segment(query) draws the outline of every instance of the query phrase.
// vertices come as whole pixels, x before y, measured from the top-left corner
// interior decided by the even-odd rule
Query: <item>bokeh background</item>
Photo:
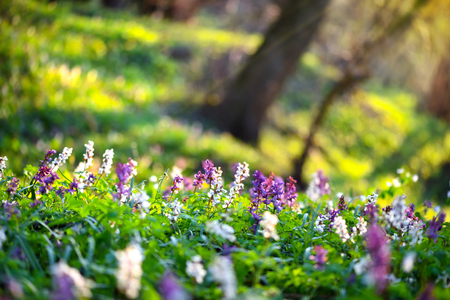
[[[130,156],[139,163],[139,180],[148,180],[153,175],[159,176],[176,166],[188,177],[201,168],[201,161],[208,158],[224,169],[230,178],[234,163],[248,161],[250,167],[285,177],[293,174],[304,189],[312,174],[321,168],[330,179],[334,193],[367,194],[389,182],[395,184],[398,168],[419,176],[418,182],[409,188],[409,201],[420,203],[427,198],[444,206],[449,188],[450,170],[450,1],[446,0],[172,0],[87,0],[59,1],[1,0],[0,7],[0,154],[9,157],[8,165],[18,176],[27,164],[37,165],[47,149],[62,150],[65,146],[75,148],[67,167],[71,171],[81,162],[87,140],[95,141],[96,166],[100,165],[102,152],[113,147],[116,162],[125,162]]]

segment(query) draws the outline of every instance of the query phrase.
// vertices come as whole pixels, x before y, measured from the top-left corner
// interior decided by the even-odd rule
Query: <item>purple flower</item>
[[[389,268],[391,260],[391,255],[389,247],[387,240],[383,231],[378,225],[372,224],[369,228],[366,237],[367,249],[371,257],[372,263],[370,274],[371,277],[375,282],[378,293],[382,293],[385,289],[388,283],[386,277],[389,273]]]
[[[362,211],[363,216],[368,216],[369,221],[370,223],[375,222],[375,223],[377,222],[378,214],[378,209],[376,205],[373,203],[371,202],[367,204],[366,205],[363,212]]]
[[[424,203],[425,208],[432,208],[432,204],[431,201],[425,200]]]
[[[446,213],[440,212],[438,220],[435,216],[430,222],[429,220],[429,226],[426,232],[426,233],[429,237],[429,238],[434,240],[434,242],[435,244],[439,235],[439,232],[442,228],[442,224],[444,223],[446,215],[444,214]]]
[[[319,270],[323,270],[323,268],[327,260],[327,258],[328,250],[324,249],[321,245],[316,245],[314,248],[315,255],[312,255],[308,258],[315,261],[315,268]]]
[[[51,156],[57,152],[54,150],[48,150],[45,157],[43,161],[41,161],[41,165],[37,173],[34,177],[34,180],[41,185],[38,191],[40,194],[44,194],[49,192],[49,191],[53,189],[53,185],[55,181],[60,178],[52,171],[51,162]]]
[[[183,183],[183,178],[177,175],[176,175],[172,182],[172,186],[170,188],[170,192],[173,194],[178,194],[179,190],[181,186],[182,181]]]
[[[295,184],[298,182],[290,176],[289,177],[288,179],[287,179],[285,191],[283,198],[284,202],[287,206],[292,207],[295,202],[296,202],[298,195],[296,192],[296,188]]]
[[[14,177],[11,181],[7,190],[7,192],[11,197],[15,195],[17,191],[19,183],[20,180],[18,178]]]
[[[25,261],[26,259],[26,257],[20,247],[16,246],[13,250],[11,254],[11,256],[13,259]]]
[[[416,299],[417,300],[436,300],[436,299],[432,294],[434,289],[434,285],[432,283],[428,283],[426,287],[423,291]]]
[[[328,184],[329,178],[324,176],[324,174],[322,170],[319,170],[317,173],[317,177],[319,181],[318,184],[318,188],[319,186],[321,196],[325,195],[326,194],[331,194],[331,191],[329,183]]]
[[[43,202],[39,200],[36,200],[30,204],[30,207],[33,208],[40,206],[44,203]]]
[[[132,166],[127,165],[129,164],[124,164],[118,163],[118,167],[116,169],[116,173],[119,180],[119,181],[116,185],[117,193],[112,193],[114,201],[119,201],[123,204],[129,196],[131,192],[127,186],[127,184],[131,176],[132,170],[133,172]]]
[[[194,179],[193,183],[194,187],[202,187],[205,180],[205,175],[200,171],[197,172],[199,173],[194,175]]]
[[[207,159],[208,160],[203,161],[203,167],[205,171],[204,179],[205,179],[208,184],[212,184],[211,183],[214,179],[214,165],[211,161]]]
[[[340,198],[339,202],[338,203],[338,209],[342,211],[342,210],[346,210],[348,209],[348,205],[346,203],[344,198],[345,198],[343,194]]]
[[[159,290],[160,294],[164,300],[181,300],[188,299],[188,297],[184,289],[180,284],[176,278],[171,272],[168,272],[163,275],[163,277],[159,283]]]
[[[66,274],[62,274],[62,275],[54,277],[53,282],[54,280],[54,285],[56,288],[54,292],[52,293],[51,298],[53,300],[65,300],[76,299],[75,292],[74,294],[73,287],[73,280],[70,276]]]
[[[17,208],[17,203],[15,202],[11,203],[7,202],[3,202],[3,205],[4,211],[8,220],[9,220],[14,216],[19,216],[21,215],[21,211]]]
[[[184,177],[183,180],[183,185],[185,190],[188,191],[192,190],[193,188],[193,183],[192,179],[188,177]]]

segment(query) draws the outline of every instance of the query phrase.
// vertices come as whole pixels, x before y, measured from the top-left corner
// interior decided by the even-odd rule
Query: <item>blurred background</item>
[[[409,200],[419,202],[428,199],[445,204],[450,176],[450,0],[97,0],[50,1],[1,0],[0,7],[0,154],[8,157],[8,167],[19,175],[27,164],[37,165],[47,149],[62,150],[65,146],[75,148],[67,167],[71,171],[81,162],[87,140],[95,141],[95,166],[101,165],[101,156],[106,149],[114,148],[116,162],[125,162],[130,156],[138,162],[139,180],[148,180],[153,175],[159,176],[176,165],[186,177],[200,169],[202,160],[208,158],[224,168],[230,179],[234,163],[246,161],[252,170],[258,169],[284,177],[293,175],[304,190],[312,174],[321,168],[329,177],[335,193],[369,194],[376,188],[396,183],[397,168],[419,176],[418,182],[409,188]]]

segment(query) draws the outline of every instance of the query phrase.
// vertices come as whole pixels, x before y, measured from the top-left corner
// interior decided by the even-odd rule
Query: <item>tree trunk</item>
[[[435,75],[431,84],[431,88],[426,104],[427,110],[432,114],[437,117],[445,120],[450,124],[450,54],[448,53],[443,56],[439,64]]]
[[[277,21],[269,28],[263,43],[254,55],[250,56],[245,66],[229,84],[221,103],[216,106],[207,106],[203,111],[204,115],[215,123],[219,129],[230,132],[236,137],[249,143],[256,144],[258,140],[260,129],[266,116],[266,112],[282,89],[286,80],[294,71],[298,63],[300,56],[304,53],[315,34],[323,17],[330,0],[290,0],[285,4]]]

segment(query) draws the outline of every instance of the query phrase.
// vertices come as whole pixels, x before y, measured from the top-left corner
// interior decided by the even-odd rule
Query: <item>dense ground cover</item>
[[[0,156],[0,196],[3,201],[0,210],[0,292],[4,298],[47,299],[188,299],[192,297],[199,299],[322,299],[326,298],[359,299],[416,299],[448,298],[450,254],[448,250],[450,233],[444,212],[427,201],[424,206],[406,205],[403,188],[417,181],[417,176],[398,169],[398,177],[389,188],[376,190],[370,195],[332,195],[328,180],[322,172],[315,173],[306,194],[296,194],[294,180],[261,173],[245,163],[237,164],[234,169],[235,176],[232,182],[224,182],[221,168],[208,160],[203,162],[203,168],[192,179],[168,170],[159,178],[150,178],[150,182],[138,182],[137,177],[141,167],[132,159],[117,163],[112,149],[105,151],[99,168],[93,167],[94,143],[89,140],[82,160],[75,171],[66,167],[65,162],[73,157],[71,148],[66,148],[59,154],[50,149],[41,162],[25,167],[23,178],[14,176],[8,166],[8,157]],[[381,199],[391,205],[380,205]]]
[[[214,77],[212,65],[233,52],[244,55],[252,52],[261,40],[261,35],[228,31],[212,27],[213,22],[205,22],[190,26],[97,9],[72,7],[64,3],[17,0],[8,0],[1,3],[0,40],[0,102],[0,153],[9,157],[9,166],[17,174],[22,174],[22,166],[40,159],[42,151],[52,148],[73,147],[79,156],[83,151],[74,146],[91,139],[104,148],[114,147],[116,155],[121,161],[132,155],[142,168],[138,180],[148,180],[150,176],[160,174],[175,164],[191,174],[200,167],[202,160],[209,158],[222,165],[227,178],[232,178],[228,168],[237,161],[246,161],[267,173],[273,171],[286,177],[292,170],[292,161],[300,152],[314,111],[323,95],[339,75],[339,69],[323,63],[315,53],[307,53],[299,63],[299,69],[272,110],[258,147],[253,148],[190,119],[190,113],[197,109],[205,93],[217,86],[217,82],[205,82],[205,78]],[[352,190],[367,194],[376,186],[384,186],[386,181],[393,181],[392,170],[405,167],[420,175],[421,180],[408,191],[411,201],[417,204],[425,198],[443,201],[447,180],[441,180],[440,167],[450,157],[450,133],[447,125],[417,110],[421,99],[404,90],[379,84],[375,79],[346,96],[332,108],[323,129],[319,132],[305,172],[306,177],[320,167],[331,176],[335,192]],[[429,179],[434,177],[434,182],[442,182],[443,189],[436,191],[424,188]],[[187,49],[189,58],[181,60],[172,54],[177,49]],[[76,162],[72,159],[67,162],[73,170]],[[94,163],[98,167],[101,160],[95,158]]]

